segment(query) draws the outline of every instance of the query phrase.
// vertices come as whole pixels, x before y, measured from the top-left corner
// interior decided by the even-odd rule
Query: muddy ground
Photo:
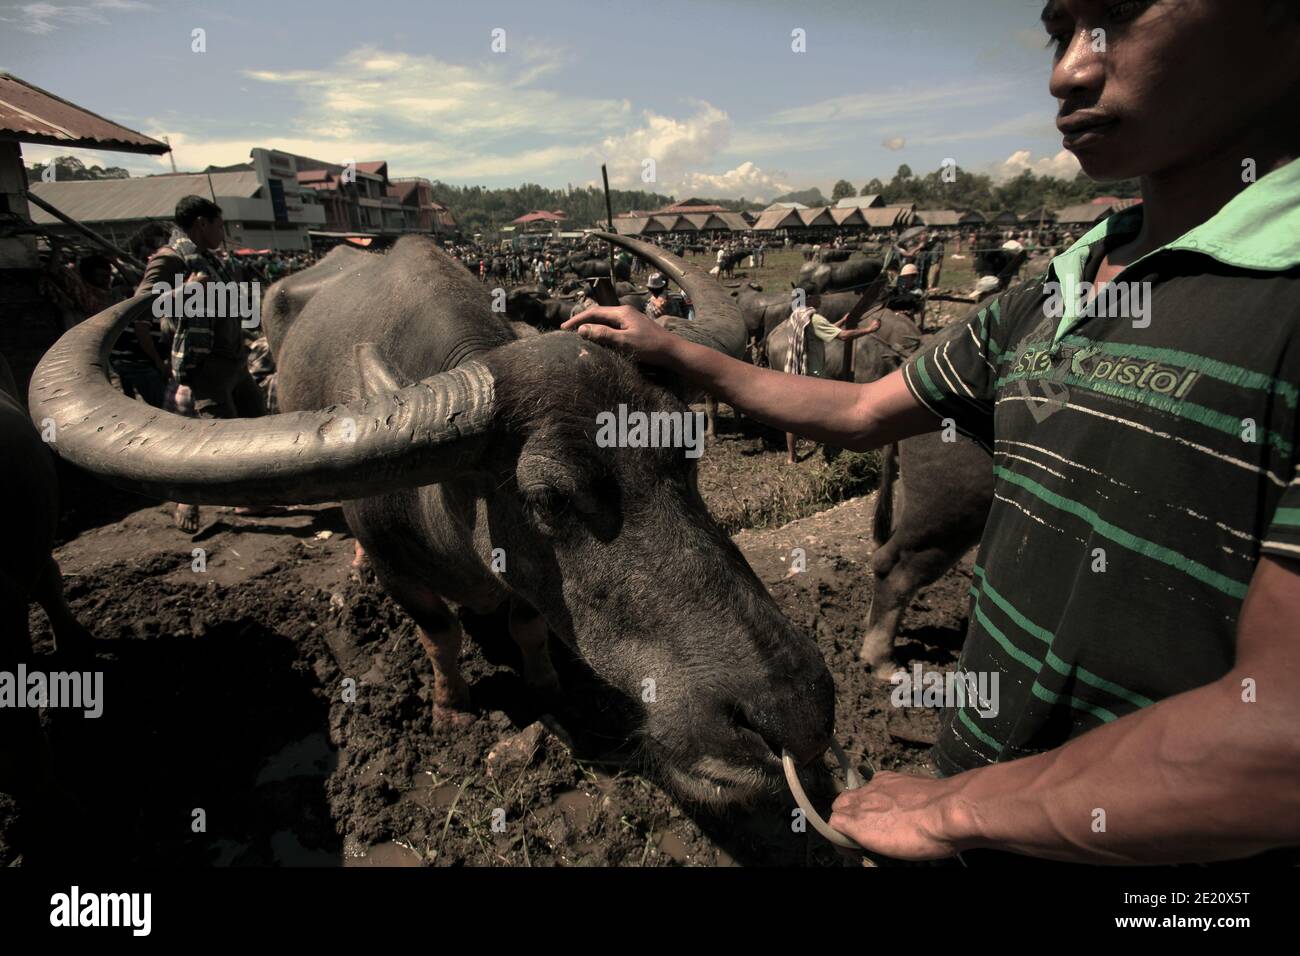
[[[793,834],[789,799],[719,815],[684,804],[627,766],[615,701],[561,645],[552,649],[566,690],[564,704],[547,714],[521,683],[517,653],[499,617],[463,616],[468,635],[461,662],[480,716],[466,731],[438,731],[430,722],[432,672],[409,619],[366,575],[349,572],[354,543],[336,506],[305,507],[256,519],[210,508],[194,538],[175,529],[165,507],[102,489],[99,502],[84,493],[68,502],[68,520],[92,525],[98,509],[117,519],[73,530],[58,551],[71,607],[97,637],[96,666],[104,671],[104,714],[96,720],[62,710],[44,713],[63,795],[47,810],[52,840],[30,857],[163,865],[842,865],[842,859],[814,834]],[[740,531],[734,538],[791,620],[814,634],[837,682],[837,736],[859,765],[887,769],[921,767],[936,717],[890,707],[889,689],[863,674],[854,656],[870,598],[872,494],[820,510],[815,496],[794,505],[817,512],[776,528]],[[745,495],[756,505],[803,481],[812,494],[860,493],[876,476],[858,462],[856,484],[834,480],[820,450],[806,444],[802,464],[789,469],[776,437],[739,425],[724,413],[722,438],[703,456],[701,482],[708,500],[724,512]],[[950,667],[964,628],[968,565],[919,595],[906,621],[901,660]],[[40,669],[59,669],[44,616],[33,606],[31,621]],[[0,840],[41,822],[0,801]],[[806,550],[807,571],[790,574],[793,548]],[[344,680],[357,683],[356,701],[344,700]],[[195,548],[205,551],[206,571],[194,571]]]

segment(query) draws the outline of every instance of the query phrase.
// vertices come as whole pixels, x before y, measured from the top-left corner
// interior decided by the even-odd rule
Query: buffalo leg
[[[45,792],[51,784],[51,762],[46,740],[40,725],[39,712],[33,707],[0,706],[0,792],[11,794],[23,802]],[[32,656],[28,623],[28,597],[4,572],[0,570],[0,671],[15,675],[19,664],[31,665]],[[17,693],[26,694],[26,688],[18,688]]]
[[[93,637],[76,619],[65,600],[61,572],[53,556],[48,559],[33,595],[47,615],[54,635],[56,650],[62,653],[83,656],[91,653]]]
[[[430,592],[389,586],[388,590],[413,618],[418,626],[418,639],[429,658],[434,672],[433,720],[436,725],[465,726],[474,719],[468,686],[460,672],[458,659],[463,639],[463,631],[454,613],[440,598]]]
[[[551,662],[547,648],[548,632],[546,622],[536,610],[527,603],[511,598],[509,617],[509,630],[522,655],[524,680],[529,687],[544,693],[557,693],[560,688],[559,680]]]
[[[891,540],[873,554],[870,563],[876,578],[874,592],[868,619],[868,629],[858,656],[877,678],[887,682],[899,668],[894,656],[894,645],[901,618],[916,591],[934,582],[958,561],[966,549],[964,540],[959,548],[930,548],[920,551],[900,552],[896,541]]]

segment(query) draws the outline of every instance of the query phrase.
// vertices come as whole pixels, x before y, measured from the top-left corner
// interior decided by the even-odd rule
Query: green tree
[[[841,179],[835,183],[832,190],[831,199],[832,202],[837,202],[841,199],[852,197],[856,195],[855,187],[848,180]]]

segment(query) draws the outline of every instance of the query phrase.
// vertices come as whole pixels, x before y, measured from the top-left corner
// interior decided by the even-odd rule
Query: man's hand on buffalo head
[[[638,360],[652,364],[667,365],[671,360],[671,352],[678,339],[640,311],[629,305],[590,308],[573,316],[561,325],[562,330],[576,330],[581,336],[599,344],[611,346],[633,356]]]

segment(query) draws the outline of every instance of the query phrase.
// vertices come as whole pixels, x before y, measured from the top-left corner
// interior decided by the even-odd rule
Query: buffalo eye
[[[570,502],[568,497],[558,489],[549,485],[538,485],[523,489],[523,501],[525,510],[539,530],[548,535],[555,535],[560,532],[570,509]]]

